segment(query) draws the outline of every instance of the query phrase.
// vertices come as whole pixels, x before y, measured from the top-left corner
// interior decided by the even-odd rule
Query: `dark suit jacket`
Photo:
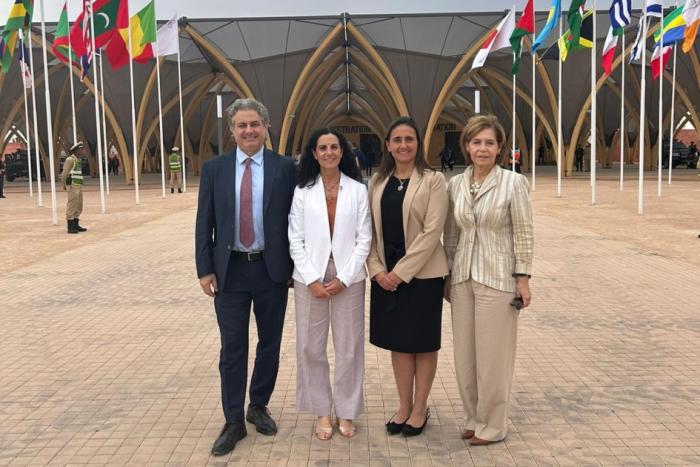
[[[234,243],[235,215],[236,197],[235,188],[236,150],[205,162],[201,172],[195,235],[195,251],[197,274],[200,278],[213,272],[216,276],[219,287],[224,287],[228,263]],[[268,273],[274,282],[284,282],[291,278],[293,266],[289,251],[288,232],[288,216],[292,202],[295,185],[295,175],[294,166],[290,158],[283,157],[270,150],[264,149],[263,223],[265,248],[264,259]]]

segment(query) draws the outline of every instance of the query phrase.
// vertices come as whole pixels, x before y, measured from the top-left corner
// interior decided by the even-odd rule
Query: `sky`
[[[338,15],[343,12],[358,14],[473,12],[491,12],[504,10],[512,7],[514,2],[519,10],[523,8],[526,0],[490,0],[486,2],[479,0],[356,0],[270,0],[266,2],[245,0],[156,0],[156,7],[158,18],[165,21],[175,15],[191,18],[223,18],[299,16],[313,16]],[[45,17],[46,22],[57,22],[64,0],[42,0],[46,8]],[[14,0],[0,0],[0,24],[4,24]],[[69,20],[74,20],[81,8],[82,0],[68,0]],[[552,0],[535,0],[535,10],[540,11],[548,11]],[[131,10],[136,11],[146,4],[148,0],[129,0]],[[609,9],[611,0],[597,0],[597,10]],[[40,21],[39,8],[40,0],[35,0],[35,23]],[[633,0],[633,8],[640,8],[643,0]],[[571,0],[562,0],[565,9]],[[593,0],[587,0],[588,7]]]

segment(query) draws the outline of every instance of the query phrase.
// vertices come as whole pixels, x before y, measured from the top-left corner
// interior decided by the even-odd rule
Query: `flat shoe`
[[[495,441],[482,439],[475,436],[470,439],[469,445],[474,446],[485,446],[497,443],[503,440],[497,440]]]
[[[405,425],[406,421],[405,421],[401,423],[394,422],[393,419],[397,414],[396,412],[385,425],[388,433],[391,434],[400,434]]]
[[[336,419],[336,425],[337,425],[340,433],[343,437],[347,438],[351,438],[355,436],[356,432],[356,426],[350,420],[351,428],[344,428],[342,424],[340,423],[340,419]]]

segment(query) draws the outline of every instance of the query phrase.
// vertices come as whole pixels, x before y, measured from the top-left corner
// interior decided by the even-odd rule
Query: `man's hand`
[[[334,279],[327,283],[323,284],[323,286],[327,293],[331,296],[333,296],[337,294],[343,290],[344,288],[341,282],[338,278],[334,278]]]
[[[205,294],[211,297],[215,297],[216,293],[218,292],[218,288],[217,281],[215,274],[210,274],[199,278],[200,286]]]
[[[532,297],[529,285],[529,278],[525,276],[517,277],[516,284],[516,296],[521,297],[523,301],[523,308],[528,307],[531,303]]]
[[[313,297],[319,299],[328,298],[331,296],[322,283],[318,280],[308,285],[308,287]]]

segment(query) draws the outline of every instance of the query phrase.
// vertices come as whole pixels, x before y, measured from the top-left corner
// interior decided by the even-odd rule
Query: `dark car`
[[[690,169],[695,169],[698,161],[698,153],[691,153],[686,145],[679,141],[673,141],[672,160],[672,167],[675,168],[683,165]],[[662,147],[662,167],[667,170],[669,163],[668,165],[669,144],[668,140],[664,140]]]
[[[6,176],[9,182],[13,181],[17,178],[29,177],[28,153],[25,151],[19,151],[19,152],[5,157],[6,172]],[[45,171],[42,163],[40,166],[42,180],[46,181]],[[35,164],[33,164],[32,179],[36,181],[36,169]],[[35,158],[31,160],[34,162]]]

